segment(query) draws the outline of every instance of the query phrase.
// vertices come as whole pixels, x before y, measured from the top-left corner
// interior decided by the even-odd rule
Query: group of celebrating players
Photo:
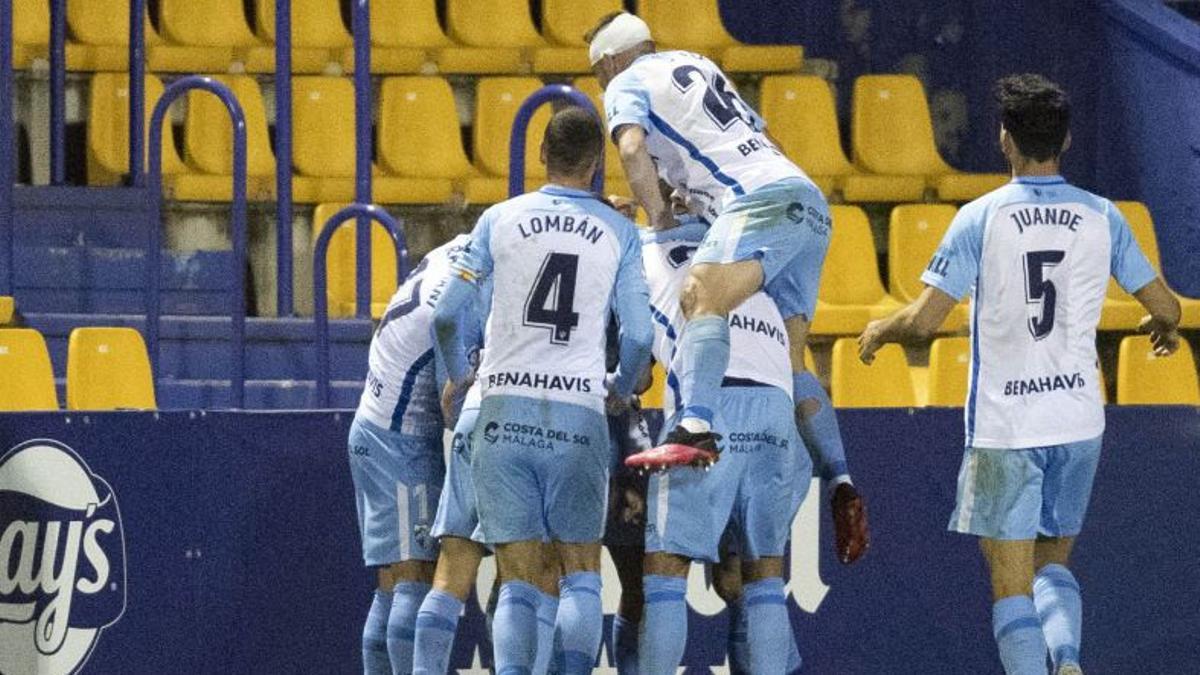
[[[782,561],[792,521],[817,474],[829,488],[839,560],[854,563],[870,545],[865,506],[850,478],[834,409],[802,358],[833,224],[821,191],[771,141],[761,120],[711,60],[680,51],[657,52],[645,22],[623,12],[606,17],[588,36],[593,69],[605,90],[607,134],[591,111],[569,107],[552,115],[541,147],[549,184],[486,210],[473,231],[430,252],[396,292],[371,343],[368,380],[348,440],[365,564],[378,569],[378,587],[362,634],[365,673],[446,673],[460,614],[484,554],[495,552],[499,582],[491,628],[497,674],[590,673],[599,653],[602,630],[600,556],[606,543],[619,572],[623,597],[614,625],[614,653],[619,673],[676,673],[687,641],[686,577],[692,561],[713,564],[714,585],[731,610],[729,660],[732,671],[774,675],[801,668],[786,608]],[[1001,146],[1013,169],[1013,182],[962,208],[925,275],[926,290],[912,305],[869,326],[860,338],[860,356],[868,364],[881,344],[927,338],[965,295],[973,295],[973,353],[964,457],[951,529],[979,536],[992,574],[994,638],[1008,673],[1047,673],[1047,655],[1057,675],[1080,674],[1080,595],[1066,561],[1086,509],[1105,422],[1096,377],[1095,331],[1109,274],[1143,303],[1156,352],[1169,355],[1177,345],[1178,304],[1150,267],[1112,203],[1064,183],[1057,159],[1069,143],[1067,97],[1042,77],[1024,74],[1000,81]],[[648,387],[651,355],[666,371],[666,436],[653,448],[638,410],[637,393]],[[615,142],[636,201],[608,201],[589,191],[607,138]],[[1063,384],[1015,392],[1011,383],[1045,379]],[[628,218],[643,207],[650,226],[641,232]],[[454,430],[448,465],[442,447],[443,428]]]

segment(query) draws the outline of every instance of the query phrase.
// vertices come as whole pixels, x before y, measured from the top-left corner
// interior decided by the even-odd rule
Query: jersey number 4
[[[572,331],[579,325],[579,315],[573,308],[579,259],[578,255],[552,252],[547,255],[536,278],[525,304],[524,325],[550,329],[552,344],[565,345],[569,343]]]
[[[1028,319],[1028,327],[1035,340],[1041,340],[1050,334],[1054,329],[1057,292],[1054,283],[1046,278],[1046,268],[1058,265],[1065,258],[1065,252],[1061,250],[1042,250],[1025,253],[1024,260],[1026,275],[1026,289],[1027,303],[1034,305],[1041,303],[1041,311]]]

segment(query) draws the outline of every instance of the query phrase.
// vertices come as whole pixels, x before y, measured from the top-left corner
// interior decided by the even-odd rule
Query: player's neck
[[[1060,162],[1056,159],[1052,159],[1045,161],[1025,160],[1012,163],[1012,174],[1014,178],[1029,177],[1037,177],[1056,176],[1060,174]]]
[[[590,191],[591,187],[591,179],[572,176],[553,174],[549,174],[547,178],[550,183],[564,187],[586,191]]]

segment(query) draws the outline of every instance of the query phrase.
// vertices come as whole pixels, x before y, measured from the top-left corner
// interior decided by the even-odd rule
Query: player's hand
[[[835,549],[840,562],[847,565],[855,562],[866,552],[870,545],[870,534],[866,506],[864,501],[851,483],[841,483],[835,489],[831,499],[831,504],[835,530]]]
[[[649,225],[650,229],[660,231],[669,230],[679,226],[679,224],[674,215],[669,209],[655,217],[651,217]]]
[[[447,381],[441,394],[440,404],[443,416],[444,424],[447,428],[452,429],[456,426],[458,414],[460,410],[456,409],[455,401],[456,402],[458,389],[452,381]]]
[[[1178,349],[1181,338],[1176,327],[1165,325],[1148,314],[1141,321],[1138,328],[1139,332],[1149,334],[1155,356],[1162,357],[1170,356]]]
[[[616,210],[622,215],[630,220],[635,220],[639,206],[637,201],[629,198],[613,194],[609,195],[608,199]]]
[[[619,416],[625,414],[633,407],[636,396],[623,397],[616,392],[615,387],[615,373],[608,373],[605,377],[604,383],[607,393],[605,401],[606,414],[610,416]]]
[[[875,358],[875,354],[883,345],[883,320],[877,320],[869,323],[858,339],[859,353],[859,358],[863,363],[868,365],[872,364]]]
[[[641,493],[636,489],[632,487],[626,487],[623,491],[623,503],[620,512],[620,516],[623,523],[637,523],[641,522],[645,513],[645,502]]]

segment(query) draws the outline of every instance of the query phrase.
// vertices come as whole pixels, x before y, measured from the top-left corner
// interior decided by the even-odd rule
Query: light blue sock
[[[646,575],[643,580],[645,603],[638,650],[639,672],[651,675],[676,672],[686,648],[687,636],[687,606],[685,600],[686,578],[668,576]]]
[[[618,613],[614,617],[612,628],[613,654],[618,675],[638,675],[638,624],[630,621]]]
[[[751,672],[748,639],[748,632],[747,613],[745,609],[745,597],[744,595],[728,605],[729,611],[729,625],[727,646],[731,675],[747,675]]]
[[[417,615],[413,655],[413,675],[443,675],[447,672],[458,623],[464,604],[454,596],[438,589],[433,589],[427,594],[420,607]]]
[[[1065,663],[1079,664],[1082,626],[1082,604],[1079,584],[1073,575],[1065,566],[1050,563],[1040,570],[1034,580],[1034,602],[1041,621],[1044,637],[1056,669]]]
[[[790,617],[788,620],[789,638],[787,644],[789,649],[788,654],[786,672],[791,674],[801,670],[803,664],[803,660],[799,651],[796,637],[791,630]]]
[[[717,405],[721,385],[729,360],[730,341],[728,320],[724,317],[707,315],[689,321],[683,332],[680,344],[680,377],[683,399],[686,404],[682,418],[700,420],[711,426],[713,413]]]
[[[750,671],[756,675],[782,675],[787,671],[788,651],[779,648],[779,638],[786,635],[790,640],[792,633],[788,621],[783,582],[781,578],[773,577],[744,585],[743,599],[748,627],[747,638],[750,654]]]
[[[596,660],[602,638],[603,628],[603,613],[601,603],[601,576],[594,572],[576,572],[560,579],[560,600],[555,643],[561,646],[557,671],[562,675],[586,674],[591,672]]]
[[[395,584],[387,629],[387,645],[393,673],[407,675],[413,671],[413,651],[417,614],[426,595],[431,589],[430,584],[419,582],[401,582]]]
[[[848,472],[844,447],[836,415],[831,400],[816,378],[811,372],[793,373],[793,393],[797,406],[809,398],[817,401],[820,407],[816,413],[808,417],[797,416],[797,425],[805,445],[813,459],[814,466],[822,479],[827,481]]]
[[[538,623],[537,646],[537,651],[533,668],[534,675],[543,675],[549,671],[550,665],[555,654],[555,632],[557,616],[559,605],[559,598],[548,594],[539,592],[540,601],[537,616]]]
[[[390,675],[392,671],[388,654],[387,637],[388,617],[392,603],[392,594],[376,589],[363,630],[362,641],[363,671],[365,675]]]
[[[1045,675],[1047,649],[1040,622],[1032,597],[1022,595],[1006,597],[996,602],[993,607],[993,633],[998,646],[1001,660],[1007,675]]]
[[[508,581],[501,585],[493,624],[494,660],[497,675],[530,675],[536,655],[538,626],[537,612],[541,594],[533,585],[520,581]]]

